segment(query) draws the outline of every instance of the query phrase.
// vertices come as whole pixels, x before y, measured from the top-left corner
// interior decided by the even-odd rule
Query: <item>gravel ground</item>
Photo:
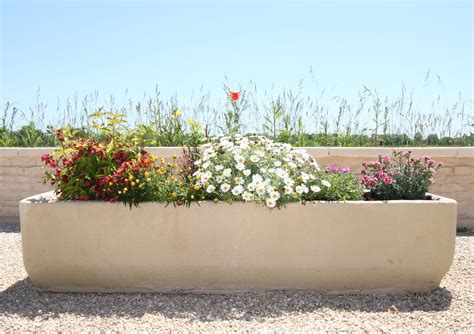
[[[456,241],[456,253],[453,265],[439,288],[429,293],[394,295],[329,295],[307,292],[269,292],[228,295],[197,295],[185,294],[177,295],[155,294],[90,294],[40,293],[33,288],[24,270],[21,255],[21,239],[17,224],[0,224],[0,332],[37,331],[155,331],[203,331],[207,332],[238,331],[337,331],[393,331],[402,332],[413,331],[438,332],[455,331],[474,332],[474,253],[474,236],[470,233],[459,234]]]

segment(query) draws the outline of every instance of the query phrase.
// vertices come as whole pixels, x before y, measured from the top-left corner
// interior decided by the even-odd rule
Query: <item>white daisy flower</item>
[[[330,182],[326,180],[323,180],[322,179],[321,184],[329,188],[330,186],[331,188],[331,184]]]
[[[243,178],[241,177],[235,177],[234,180],[235,183],[238,184],[243,184],[244,182]]]
[[[248,202],[249,201],[253,200],[254,196],[252,193],[245,191],[242,196],[243,199]]]
[[[256,193],[259,195],[264,195],[266,191],[264,186],[257,186],[256,189]]]
[[[236,165],[236,169],[240,171],[244,170],[245,169],[245,165],[242,163],[237,163]]]
[[[281,161],[277,160],[274,162],[274,166],[276,167],[280,167],[282,165]]]
[[[248,190],[253,192],[255,189],[255,184],[253,183],[249,183],[247,186],[247,188]]]
[[[230,177],[231,173],[231,169],[230,168],[226,168],[225,170],[224,168],[223,175],[225,177]]]
[[[307,173],[303,172],[301,173],[301,177],[303,181],[303,182],[307,182],[309,179],[309,175]]]
[[[304,185],[303,184],[301,185],[296,186],[295,191],[299,194],[307,193],[308,192],[308,188]]]
[[[230,189],[230,185],[228,183],[224,183],[220,186],[220,190],[225,193]]]
[[[321,191],[321,188],[319,186],[315,185],[314,185],[309,188],[311,188],[311,192],[312,191],[315,193],[317,193]]]
[[[244,190],[244,188],[240,185],[235,186],[232,190],[232,194],[236,196],[240,195]]]
[[[275,187],[270,185],[266,187],[266,189],[268,193],[276,192],[275,191]]]
[[[284,183],[289,186],[293,186],[295,182],[294,180],[288,177],[284,179]]]
[[[201,182],[205,183],[212,177],[212,173],[209,171],[206,172],[201,174],[200,179]]]
[[[293,193],[293,190],[291,186],[287,185],[286,186],[285,184],[284,189],[285,194],[290,195]]]
[[[245,162],[245,158],[243,156],[239,155],[235,155],[234,158],[235,161],[239,164],[243,164]]]
[[[211,193],[215,191],[215,187],[214,185],[210,185],[206,188],[206,192]]]
[[[250,156],[250,161],[256,163],[259,161],[260,161],[260,157],[255,154]]]
[[[288,177],[289,175],[288,174],[284,169],[278,168],[275,173],[277,176],[283,179],[289,178]]]
[[[244,171],[243,169],[243,173],[245,176],[249,176],[251,174],[251,170],[249,169],[245,169]]]
[[[215,168],[216,171],[220,171],[224,169],[224,166],[220,165],[216,165]]]
[[[267,207],[272,208],[276,206],[276,200],[274,199],[268,198],[267,200],[266,198],[266,203]]]

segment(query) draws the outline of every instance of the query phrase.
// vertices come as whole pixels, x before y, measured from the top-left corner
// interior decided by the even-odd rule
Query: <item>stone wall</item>
[[[51,190],[51,186],[43,184],[42,177],[44,171],[40,159],[41,155],[51,152],[54,148],[0,148],[0,222],[18,222],[18,201],[23,198],[34,194]],[[466,227],[474,230],[474,148],[408,148],[417,156],[430,155],[434,160],[444,162],[444,167],[439,170],[436,180],[430,191],[440,195],[452,198],[458,201],[458,227]],[[349,167],[355,172],[359,172],[361,161],[375,160],[379,154],[391,154],[393,148],[372,148],[307,148],[308,152],[313,155],[321,166],[332,165]],[[160,157],[169,157],[174,154],[181,155],[182,148],[151,148],[148,150]]]

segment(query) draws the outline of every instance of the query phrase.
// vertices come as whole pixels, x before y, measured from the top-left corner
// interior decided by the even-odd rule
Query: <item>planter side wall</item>
[[[30,278],[35,286],[45,291],[131,291],[171,292],[178,291],[203,292],[234,292],[256,290],[294,289],[349,293],[425,291],[436,288],[453,261],[456,223],[456,202],[448,199],[437,201],[411,201],[328,203],[309,205],[292,204],[281,210],[270,210],[257,205],[237,203],[232,205],[207,203],[194,204],[190,208],[167,206],[157,203],[147,203],[131,210],[119,203],[77,202],[42,203],[38,196],[20,203],[24,265]]]
[[[43,184],[42,179],[43,172],[40,159],[41,155],[51,152],[54,148],[0,148],[0,222],[19,222],[18,201],[26,197],[49,190],[52,188]],[[474,229],[474,148],[453,148],[408,148],[416,155],[430,155],[436,160],[444,162],[445,166],[439,171],[435,183],[429,191],[454,199],[458,202],[458,227],[464,227]],[[361,161],[374,160],[379,153],[390,154],[393,148],[313,148],[309,147],[308,152],[313,155],[322,166],[332,164],[342,166],[349,166],[354,171],[359,172]],[[182,148],[149,148],[153,153],[159,156],[170,157],[174,154],[181,155]]]

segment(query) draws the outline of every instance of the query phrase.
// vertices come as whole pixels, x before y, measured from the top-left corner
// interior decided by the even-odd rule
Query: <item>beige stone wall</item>
[[[15,222],[19,221],[18,200],[34,194],[50,190],[51,186],[43,184],[42,177],[44,171],[41,166],[40,156],[44,154],[50,152],[53,148],[0,148],[0,222]],[[458,200],[458,227],[466,227],[474,229],[474,148],[454,148],[408,148],[417,156],[430,155],[434,160],[444,162],[444,167],[440,169],[436,178],[436,183],[431,187],[431,192]],[[348,166],[355,172],[359,172],[361,161],[375,160],[379,154],[391,154],[393,148],[307,148],[308,152],[315,157],[322,167],[330,164],[338,166]],[[149,148],[151,152],[159,156],[169,157],[173,154],[181,155],[182,148]]]

